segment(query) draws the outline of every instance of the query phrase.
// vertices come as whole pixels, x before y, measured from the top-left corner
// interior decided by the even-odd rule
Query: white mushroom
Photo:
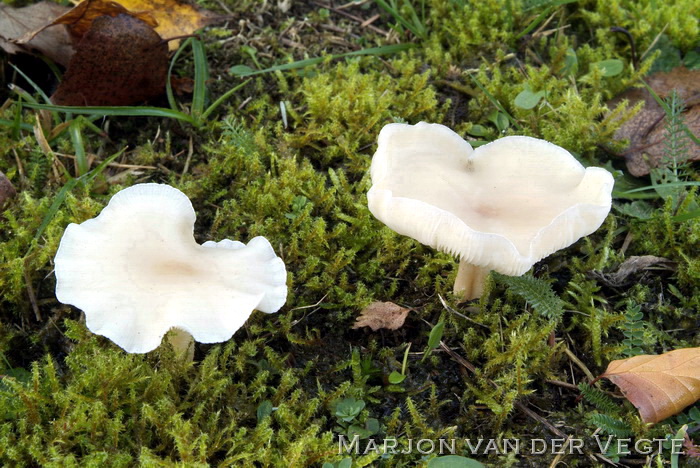
[[[422,243],[461,257],[454,290],[469,300],[481,296],[485,277],[490,270],[513,276],[522,275],[541,259],[598,229],[610,210],[613,177],[606,169],[594,167],[585,168],[566,150],[546,141],[524,136],[505,137],[475,150],[456,133],[442,125],[421,122],[414,126],[403,124],[389,124],[382,129],[371,165],[372,186],[367,194],[369,208],[374,216],[398,233],[412,237]]]
[[[93,332],[107,337],[128,352],[145,353],[158,347],[165,333],[172,328],[190,333],[198,342],[209,343],[227,341],[243,325],[254,309],[269,313],[278,311],[286,301],[286,271],[283,261],[276,256],[269,242],[264,237],[255,237],[246,245],[240,242],[227,240],[197,244],[193,236],[195,213],[187,196],[171,186],[158,184],[139,184],[123,190],[116,194],[96,218],[67,226],[55,258],[56,294],[59,301],[76,306],[84,311],[88,328]],[[189,342],[174,332],[174,346],[185,347]]]

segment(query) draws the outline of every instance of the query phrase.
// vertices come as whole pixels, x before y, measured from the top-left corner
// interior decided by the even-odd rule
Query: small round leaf
[[[442,456],[431,459],[428,464],[428,468],[486,468],[483,464],[473,459],[455,455],[448,455],[446,456]]]
[[[617,59],[609,59],[593,63],[592,66],[599,68],[601,70],[604,77],[612,77],[617,75],[621,73],[624,68],[624,64],[621,60]]]
[[[515,106],[520,108],[529,110],[535,107],[545,95],[544,91],[535,92],[525,89],[517,95],[514,101]]]
[[[388,377],[388,381],[392,384],[399,384],[405,380],[406,376],[396,371],[393,371]]]

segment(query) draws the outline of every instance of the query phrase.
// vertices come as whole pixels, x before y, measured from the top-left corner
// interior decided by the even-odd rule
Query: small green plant
[[[429,334],[427,346],[422,358],[421,363],[429,356],[433,349],[437,348],[439,345],[443,335],[445,325],[445,321],[440,321],[432,328]]]
[[[408,343],[404,353],[401,372],[392,371],[388,377],[389,383],[393,385],[397,385],[403,382],[406,378],[406,374],[408,355],[411,347],[411,343]]]
[[[309,202],[308,198],[302,195],[294,197],[291,207],[291,211],[284,214],[288,219],[293,220],[299,217],[307,206],[311,207],[313,205]]]
[[[554,292],[548,282],[528,275],[518,276],[507,276],[493,272],[497,281],[508,286],[509,290],[526,300],[538,313],[550,320],[558,320],[563,315],[564,309],[564,303]]]
[[[428,38],[428,31],[426,25],[426,17],[427,19],[425,0],[421,0],[420,5],[417,9],[411,0],[375,0],[378,6],[391,15],[397,23],[392,27],[400,33],[403,27],[419,39],[424,40]]]
[[[265,400],[259,404],[256,413],[258,423],[260,423],[266,418],[270,416],[274,411],[278,409],[278,408],[273,407],[271,400]]]
[[[484,468],[483,464],[473,459],[456,455],[446,455],[432,458],[428,463],[428,468]]]
[[[622,354],[626,357],[636,356],[644,353],[642,347],[644,344],[644,335],[646,327],[643,318],[643,314],[641,310],[641,306],[630,301],[627,306],[624,316],[624,321],[620,327],[625,337],[622,342],[623,347]]]
[[[529,85],[527,83],[524,89],[515,97],[514,101],[514,105],[520,108],[528,110],[533,108],[545,97],[546,93],[542,90],[535,92],[531,90]]]
[[[601,412],[595,412],[587,414],[586,418],[587,422],[603,433],[619,438],[629,437],[632,433],[628,423],[620,419],[621,413],[621,407],[617,404],[605,393],[594,386],[584,383],[580,383],[578,387],[584,399],[595,406]]]
[[[335,463],[325,462],[323,463],[322,468],[351,468],[352,466],[352,459],[349,457],[347,457]]]
[[[354,398],[346,398],[336,402],[333,406],[333,413],[336,419],[337,426],[333,429],[338,433],[346,434],[351,439],[357,434],[362,440],[378,433],[380,428],[378,420],[374,418],[367,418],[363,424],[360,422],[359,417],[366,404],[363,400],[359,400]]]
[[[664,111],[666,135],[664,142],[664,155],[659,166],[651,169],[650,174],[651,184],[621,192],[614,193],[615,197],[631,199],[642,198],[629,204],[619,207],[619,211],[639,219],[649,219],[656,216],[652,204],[642,199],[647,198],[659,198],[671,201],[671,209],[674,214],[672,221],[683,221],[700,216],[700,205],[693,201],[687,202],[688,194],[687,187],[700,186],[700,182],[687,180],[691,177],[688,173],[688,150],[690,144],[700,144],[696,135],[688,128],[683,119],[684,103],[674,89],[666,100],[662,100],[652,88],[646,85],[646,89],[654,98]]]

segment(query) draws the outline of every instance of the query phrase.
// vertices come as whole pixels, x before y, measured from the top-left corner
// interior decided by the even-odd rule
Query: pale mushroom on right
[[[521,276],[538,261],[592,233],[600,227],[610,210],[614,179],[606,169],[595,167],[584,168],[568,151],[547,141],[525,136],[504,137],[474,150],[469,143],[445,126],[421,122],[415,125],[389,124],[382,129],[371,165],[372,185],[367,195],[369,208],[373,215],[393,230],[439,250],[458,256],[460,261],[454,288],[454,293],[470,300],[481,296],[485,279],[490,270],[512,276]]]

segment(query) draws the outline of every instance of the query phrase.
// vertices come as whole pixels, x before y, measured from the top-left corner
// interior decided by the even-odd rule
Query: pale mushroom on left
[[[172,343],[176,351],[192,353],[191,335],[197,342],[210,343],[226,341],[244,324],[254,309],[269,313],[277,312],[285,303],[287,294],[285,266],[265,237],[255,237],[247,244],[226,239],[216,242],[197,243],[193,236],[196,215],[190,201],[184,193],[168,185],[148,183],[136,185],[118,192],[98,216],[79,224],[69,224],[63,236],[55,258],[56,296],[60,302],[76,306],[85,313],[87,327],[94,333],[107,337],[129,353],[144,353],[157,348],[168,331],[174,328]]]

